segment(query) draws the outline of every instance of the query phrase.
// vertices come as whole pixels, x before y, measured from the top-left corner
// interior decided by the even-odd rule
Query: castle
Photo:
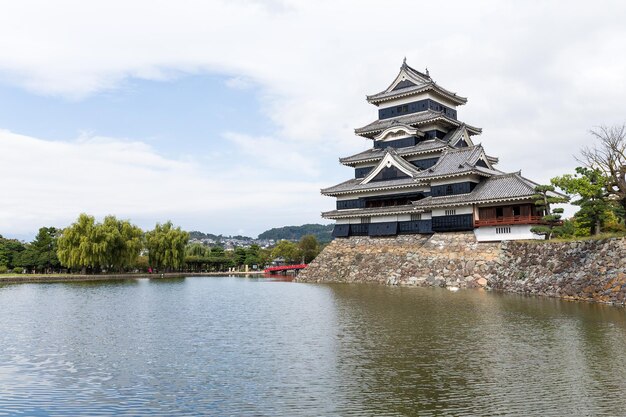
[[[430,77],[428,70],[421,72],[407,65],[405,59],[396,78],[384,91],[367,97],[368,102],[378,107],[378,119],[355,130],[356,135],[372,140],[373,147],[360,153],[340,159],[341,164],[354,168],[354,178],[320,191],[323,195],[336,197],[336,210],[322,213],[323,218],[336,220],[332,236],[339,238],[354,236],[392,236],[400,234],[429,234],[437,232],[473,231],[478,241],[493,241],[541,238],[530,231],[532,226],[541,223],[544,212],[535,206],[533,197],[536,183],[522,176],[520,172],[506,173],[495,168],[499,158],[488,155],[480,144],[475,144],[473,138],[481,133],[481,129],[462,122],[457,117],[457,107],[466,103],[467,99],[440,86]]]

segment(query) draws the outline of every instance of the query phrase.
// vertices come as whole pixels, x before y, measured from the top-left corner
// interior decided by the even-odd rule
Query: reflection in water
[[[626,406],[622,393],[626,388],[626,315],[623,309],[597,305],[468,291],[453,293],[440,289],[398,288],[364,285],[315,285],[275,281],[267,278],[195,278],[123,281],[82,284],[25,284],[0,287],[0,415],[173,415],[377,415],[389,416],[446,415],[621,415]]]

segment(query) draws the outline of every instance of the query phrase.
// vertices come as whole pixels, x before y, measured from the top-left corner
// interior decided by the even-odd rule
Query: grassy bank
[[[263,271],[247,272],[222,272],[200,273],[179,272],[151,274],[145,273],[109,274],[95,274],[91,275],[83,274],[4,274],[0,275],[0,284],[5,283],[38,283],[61,282],[84,281],[126,280],[129,279],[154,279],[171,278],[191,276],[219,276],[259,274],[263,274]]]

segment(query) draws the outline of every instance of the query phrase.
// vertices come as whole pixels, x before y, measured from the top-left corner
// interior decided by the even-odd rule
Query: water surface
[[[244,278],[193,278],[76,283],[0,285],[0,415],[143,415],[286,416],[569,415],[626,415],[626,311],[621,308],[548,299],[501,295],[472,290],[454,293],[441,289],[403,288],[363,285],[317,285]]]

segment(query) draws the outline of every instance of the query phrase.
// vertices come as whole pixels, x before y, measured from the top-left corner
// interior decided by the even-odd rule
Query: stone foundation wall
[[[297,280],[305,282],[371,282],[391,285],[481,287],[508,292],[620,304],[626,302],[626,239],[613,239],[567,243],[537,242],[516,242],[480,243],[476,242],[473,232],[461,232],[430,235],[408,235],[386,238],[352,237],[345,239],[334,239],[310,265],[298,275]]]
[[[500,243],[480,243],[476,242],[473,232],[462,232],[428,235],[404,235],[386,238],[354,237],[333,240],[308,267],[299,274],[297,279],[301,281],[358,282],[374,282],[392,285],[451,286],[472,286],[479,282],[484,284],[491,268],[491,264],[500,254]]]
[[[488,284],[493,289],[524,294],[532,294],[576,300],[581,300],[623,305],[626,300],[626,239],[618,239],[590,240],[567,243],[535,242],[503,242],[502,247],[502,254],[492,268]]]

